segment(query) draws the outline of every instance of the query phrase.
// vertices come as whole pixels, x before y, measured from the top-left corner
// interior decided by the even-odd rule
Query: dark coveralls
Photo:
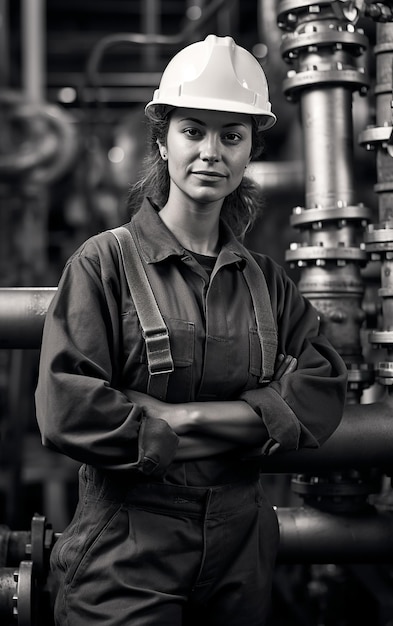
[[[115,238],[107,232],[94,236],[82,245],[67,263],[46,318],[36,396],[37,417],[44,444],[80,461],[80,498],[74,518],[55,545],[50,561],[58,586],[55,623],[70,626],[93,624],[103,626],[178,626],[185,624],[220,626],[262,626],[267,613],[278,538],[277,518],[258,481],[265,454],[273,449],[294,450],[303,447],[318,447],[334,430],[340,421],[346,389],[346,368],[341,359],[320,332],[317,314],[280,267],[267,257],[253,253],[266,278],[278,332],[278,351],[298,358],[297,370],[275,382],[260,384],[261,352],[250,294],[242,273],[246,260],[243,247],[222,224],[222,247],[210,278],[199,262],[178,243],[147,199],[131,222],[146,270],[170,334],[175,369],[170,377],[167,396],[168,403],[211,400],[242,400],[250,404],[266,425],[270,437],[263,449],[235,451],[192,462],[173,461],[179,439],[163,419],[146,419],[139,406],[131,403],[122,390],[129,389],[146,392],[148,377],[145,346],[135,308],[130,297]]]

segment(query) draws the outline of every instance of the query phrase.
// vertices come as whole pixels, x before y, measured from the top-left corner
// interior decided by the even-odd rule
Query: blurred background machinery
[[[267,135],[264,155],[248,169],[260,186],[266,209],[245,243],[282,263],[320,313],[323,329],[347,363],[349,376],[347,405],[341,425],[321,450],[282,454],[266,459],[264,481],[279,518],[281,540],[269,626],[354,626],[361,622],[379,626],[393,625],[393,497],[391,484],[393,449],[393,130],[393,3],[368,0],[71,0],[0,0],[0,359],[0,624],[52,625],[48,559],[55,540],[69,522],[76,502],[77,464],[41,447],[33,403],[42,325],[65,260],[87,236],[127,221],[126,202],[128,185],[136,178],[145,147],[143,104],[148,101],[169,58],[180,48],[209,34],[228,35],[255,54],[267,74],[273,108],[279,121]]]

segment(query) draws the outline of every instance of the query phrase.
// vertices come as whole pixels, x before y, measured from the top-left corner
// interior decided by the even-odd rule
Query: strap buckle
[[[146,345],[148,368],[149,374],[153,376],[161,374],[171,374],[174,370],[174,365],[171,353],[168,329],[164,328],[157,328],[146,330],[143,333]]]

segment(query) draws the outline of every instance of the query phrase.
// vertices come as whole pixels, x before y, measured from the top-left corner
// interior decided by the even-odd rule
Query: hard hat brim
[[[150,120],[156,118],[156,109],[167,108],[166,114],[174,108],[184,108],[210,110],[237,113],[248,114],[256,120],[259,130],[268,130],[276,123],[277,119],[272,112],[263,110],[259,111],[253,106],[242,105],[241,112],[233,101],[223,100],[215,102],[211,101],[206,105],[206,98],[199,100],[195,97],[187,98],[183,95],[177,102],[175,98],[170,98],[165,101],[156,102],[154,99],[145,106],[145,114]]]

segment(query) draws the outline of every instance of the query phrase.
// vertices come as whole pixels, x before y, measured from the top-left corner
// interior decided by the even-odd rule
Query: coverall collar
[[[184,257],[187,252],[174,236],[161,219],[156,208],[149,198],[145,198],[139,210],[132,218],[131,223],[136,234],[142,255],[146,263],[155,263],[160,262],[173,255]],[[242,244],[237,241],[231,230],[226,224],[221,221],[220,225],[220,229],[222,244],[221,250],[219,255],[221,264],[237,263],[241,270],[244,266],[246,259]]]

